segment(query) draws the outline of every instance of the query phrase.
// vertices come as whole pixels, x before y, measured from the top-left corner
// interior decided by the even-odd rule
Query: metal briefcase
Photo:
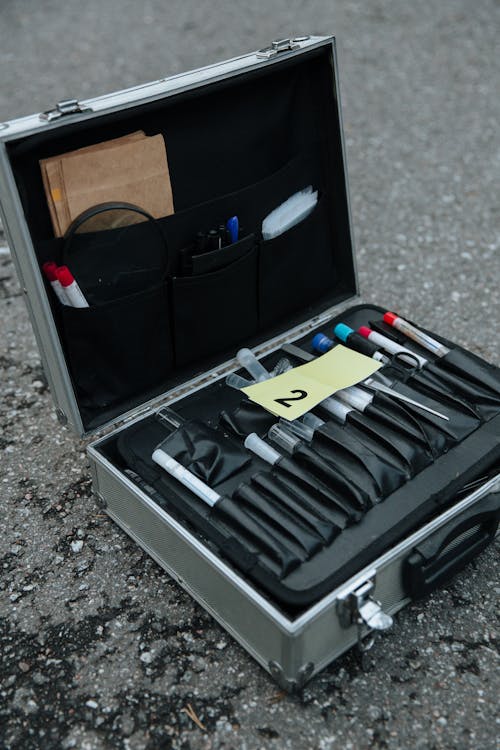
[[[493,540],[498,524],[500,488],[500,403],[486,399],[477,425],[370,512],[353,530],[348,530],[290,573],[280,577],[269,561],[217,526],[204,535],[213,519],[191,504],[192,521],[171,495],[125,464],[119,446],[155,422],[158,410],[168,405],[187,419],[197,418],[214,428],[221,412],[236,408],[240,395],[226,391],[225,377],[239,367],[233,356],[239,347],[250,346],[270,370],[296,344],[307,350],[313,334],[343,320],[355,327],[381,315],[383,308],[359,303],[348,194],[334,38],[304,37],[275,41],[266,49],[211,66],[91,100],[60,102],[53,110],[7,123],[0,132],[0,210],[59,419],[80,435],[98,435],[88,449],[95,493],[103,509],[186,590],[287,690],[297,689],[330,662],[355,644],[366,651],[375,633],[391,627],[393,615],[414,598],[433,590]],[[111,319],[145,319],[142,332],[126,337],[117,378],[124,383],[123,394],[104,395],[89,387],[69,337],[112,336],[104,310],[61,311],[40,269],[44,261],[62,258],[64,242],[52,235],[39,167],[39,160],[139,130],[165,136],[176,212],[159,220],[175,271],[144,300],[140,295],[111,306]],[[178,255],[201,227],[208,227],[237,212],[250,238],[226,266],[198,277],[184,278],[175,272]],[[277,240],[263,241],[259,234],[262,219],[275,205],[309,183],[319,188],[320,198],[312,216]],[[147,383],[129,380],[129,362],[143,362],[144,337],[169,336],[169,362],[149,375]],[[106,361],[106,338],[97,357],[89,347],[83,365],[96,375],[118,363]],[[495,383],[499,371],[478,361]],[[166,316],[146,319],[150,307]]]

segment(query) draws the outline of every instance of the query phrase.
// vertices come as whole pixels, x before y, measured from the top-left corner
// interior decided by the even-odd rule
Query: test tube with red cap
[[[89,307],[88,303],[69,268],[66,266],[59,266],[57,269],[57,277],[68,299],[68,304],[76,308],[82,308]]]
[[[66,305],[70,304],[65,292],[57,276],[57,264],[52,261],[47,261],[42,266],[42,270],[44,274],[61,304]]]
[[[439,357],[442,357],[449,353],[449,349],[404,319],[398,316],[394,313],[387,311],[383,317],[384,322],[393,327],[421,346]]]

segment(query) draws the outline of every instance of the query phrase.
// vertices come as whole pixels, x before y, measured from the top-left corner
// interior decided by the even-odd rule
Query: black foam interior
[[[429,465],[407,480],[384,499],[366,512],[359,523],[347,526],[327,545],[283,578],[273,562],[257,555],[252,544],[245,546],[259,562],[244,572],[260,590],[265,592],[273,602],[289,614],[295,615],[337,586],[454,503],[467,484],[481,476],[491,476],[500,468],[500,402],[490,416],[470,422],[461,439],[443,450]],[[220,530],[217,521],[204,504],[163,472],[151,461],[150,456],[162,433],[161,424],[153,413],[132,427],[136,434],[131,440],[142,457],[138,469],[149,482],[159,475],[160,504],[175,515],[180,512],[181,520],[209,543]],[[183,419],[198,419],[217,429],[221,411],[232,412],[241,401],[242,394],[226,385],[223,378],[173,403],[173,410]],[[364,305],[351,308],[321,327],[321,331],[331,336],[335,325],[341,321],[355,329],[381,317],[385,308]],[[215,488],[222,495],[231,496],[242,482],[248,483],[257,472],[268,471],[270,466],[252,454],[250,463]],[[99,450],[121,470],[129,468],[117,447],[118,440],[127,445],[129,431],[125,429],[100,444]],[[281,348],[263,358],[262,362],[269,371],[287,353]],[[318,328],[294,343],[312,353],[312,339]],[[203,519],[200,527],[192,527],[192,511]],[[454,415],[444,400],[440,405],[441,413]],[[168,500],[172,495],[182,502],[173,509]],[[337,521],[336,513],[328,511],[329,520]],[[491,371],[500,383],[498,368]],[[290,550],[296,551],[293,542],[289,541]],[[224,551],[219,544],[219,551],[224,557]],[[236,559],[236,566],[242,570]]]

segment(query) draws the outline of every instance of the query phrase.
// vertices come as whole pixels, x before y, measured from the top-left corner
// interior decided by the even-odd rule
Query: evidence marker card
[[[242,389],[249,399],[255,402],[273,414],[291,421],[298,418],[316,406],[325,399],[340,390],[356,384],[370,376],[383,365],[379,362],[339,344],[329,352],[308,363],[292,369],[273,378]]]

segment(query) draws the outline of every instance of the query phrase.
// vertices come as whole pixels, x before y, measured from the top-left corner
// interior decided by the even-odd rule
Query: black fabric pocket
[[[437,390],[433,392],[426,386],[426,382],[422,375],[424,371],[420,371],[403,383],[394,383],[392,387],[395,392],[412,399],[446,416],[449,420],[444,420],[440,417],[411,404],[400,402],[398,407],[412,414],[422,426],[427,425],[431,428],[430,436],[436,430],[446,438],[446,447],[462,440],[480,425],[480,420],[467,410],[461,410],[459,401],[454,402],[442,391],[443,396],[440,400]],[[438,448],[438,439],[436,435],[434,446]],[[381,400],[378,394],[376,400]]]
[[[263,241],[260,248],[259,269],[259,298],[260,326],[264,327],[278,321],[288,314],[315,302],[332,287],[336,281],[333,261],[331,233],[326,201],[323,197],[308,217],[300,223],[283,234],[271,240]]]
[[[398,470],[396,466],[385,461],[383,457],[374,452],[362,439],[358,439],[354,432],[332,421],[323,424],[315,434],[313,445],[324,446],[336,461],[338,456],[343,456],[344,460],[351,461],[360,475],[364,472],[368,473],[374,482],[381,499],[383,499],[400,487],[406,480],[406,475],[402,470]]]
[[[449,350],[449,353],[435,362],[436,365],[440,365],[459,376],[478,384],[478,387],[488,390],[497,396],[500,404],[500,370],[477,357],[471,353],[457,348]]]
[[[359,435],[367,438],[375,445],[380,444],[395,455],[401,462],[401,466],[407,470],[411,478],[432,463],[432,459],[427,451],[420,446],[407,439],[395,431],[377,422],[363,413],[358,413],[353,410],[347,416],[347,423],[358,431]]]
[[[64,338],[72,376],[81,405],[92,409],[110,406],[122,400],[154,389],[165,379],[173,365],[173,361],[166,282],[147,290],[112,301],[83,308],[62,307]]]
[[[270,428],[276,421],[276,417],[259,405],[245,398],[236,409],[229,412],[225,410],[221,411],[219,420],[221,425],[225,430],[229,429],[232,433],[237,435],[242,438],[254,432],[260,437],[264,437]]]
[[[465,402],[483,421],[487,421],[498,414],[500,406],[500,399],[495,393],[441,366],[435,362],[430,362],[417,374],[432,387],[444,395],[449,393]]]
[[[64,247],[62,260],[71,270],[89,303],[98,304],[114,300],[155,286],[158,280],[166,277],[169,263],[167,244],[159,223],[154,220],[119,228],[80,234],[74,234]]]
[[[298,545],[302,553],[300,557],[308,559],[322,547],[322,539],[304,524],[293,514],[289,513],[278,505],[265,493],[243,482],[236,490],[233,496],[243,510],[255,518],[273,534],[278,534],[287,550]]]
[[[320,187],[321,169],[314,151],[305,151],[292,159],[284,166],[264,179],[239,190],[218,197],[200,204],[192,206],[167,217],[161,218],[158,222],[167,241],[168,248],[174,259],[181,249],[191,244],[199,231],[206,232],[210,229],[226,223],[229,217],[237,214],[240,226],[250,233],[260,231],[263,218],[271,211],[296,192],[311,184],[315,188]]]
[[[228,264],[228,258],[233,262],[244,256],[255,244],[255,235],[251,234],[246,236],[230,245],[223,247],[197,255],[192,255],[192,275],[199,275],[213,272],[227,266]]]
[[[209,427],[198,420],[191,420],[183,424],[157,446],[166,453],[174,458],[192,473],[211,487],[215,487],[238,472],[250,462],[250,455],[244,448],[228,438],[222,433]]]
[[[257,248],[253,247],[245,256],[212,273],[189,277],[177,277],[172,280],[174,319],[174,341],[176,365],[181,366],[205,356],[211,355],[243,341],[257,332]]]

